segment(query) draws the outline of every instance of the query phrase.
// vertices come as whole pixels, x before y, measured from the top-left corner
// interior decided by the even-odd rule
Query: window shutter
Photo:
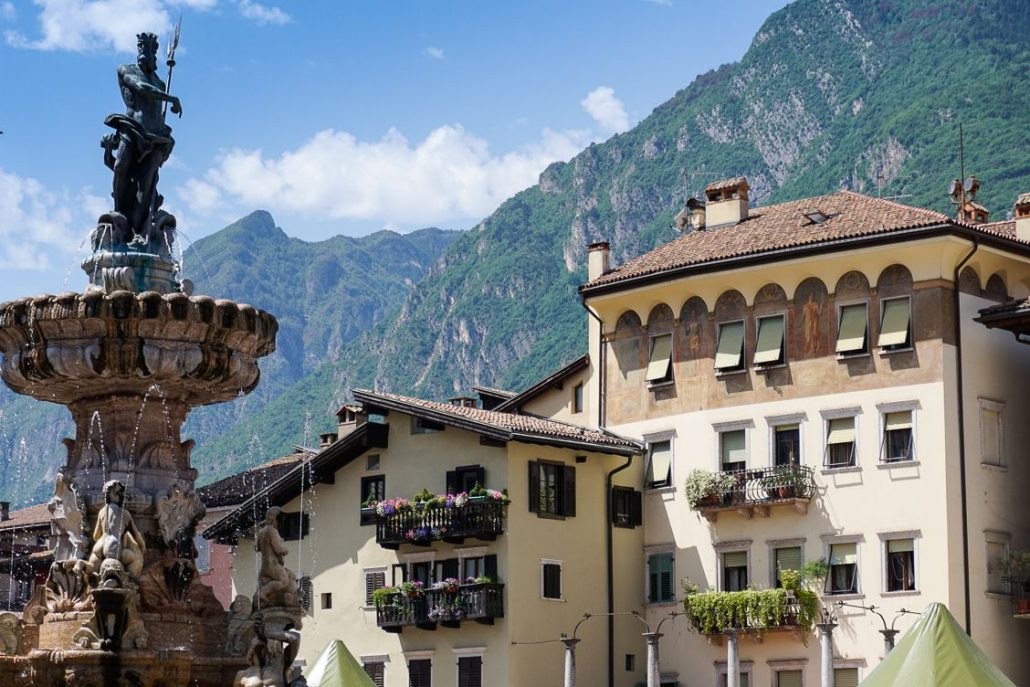
[[[660,555],[661,567],[659,583],[660,584],[659,591],[660,595],[659,600],[666,601],[674,599],[673,582],[674,554],[670,553]]]
[[[841,312],[836,352],[841,353],[858,352],[865,348],[867,324],[866,304],[855,304],[841,307]]]
[[[575,467],[570,465],[565,465],[562,469],[563,476],[564,496],[562,513],[567,516],[576,516],[576,492]]]
[[[885,417],[885,430],[889,431],[907,429],[912,429],[912,415],[911,411],[887,413]]]
[[[834,687],[858,687],[858,668],[834,668]]]
[[[659,555],[655,554],[648,557],[648,602],[653,603],[658,600],[660,569]]]
[[[446,471],[446,486],[445,491],[449,494],[457,494],[460,490],[458,480],[458,473],[456,470]]]
[[[893,553],[910,552],[914,551],[914,539],[900,539],[898,540],[889,540],[887,548],[889,553]]]
[[[489,554],[484,557],[484,575],[488,576],[495,580],[499,579],[498,575],[497,556],[496,554]]]
[[[430,659],[409,660],[409,687],[431,687],[431,666],[432,664]]]
[[[482,658],[478,656],[473,657],[459,657],[458,662],[459,673],[458,680],[458,687],[482,687]]]
[[[734,551],[732,552],[725,552],[723,555],[723,562],[724,568],[739,567],[747,567],[747,551]]]
[[[646,374],[645,381],[649,382],[665,380],[669,374],[669,368],[671,363],[672,341],[672,334],[655,336],[651,341],[651,348],[648,367]]]
[[[633,527],[642,526],[642,493],[637,490],[633,490],[630,495],[630,507],[631,523]]]
[[[776,687],[804,687],[802,681],[802,670],[785,670],[777,672],[777,680]]]
[[[777,548],[775,553],[777,572],[784,570],[793,570],[800,571],[802,567],[802,551],[801,547]]]
[[[855,418],[837,418],[829,421],[829,429],[827,439],[827,444],[837,444],[850,443],[854,442],[855,434]]]
[[[724,466],[729,463],[746,462],[746,436],[744,430],[736,430],[734,431],[722,432],[720,435],[722,462]]]
[[[878,346],[883,347],[904,345],[909,340],[910,301],[906,298],[884,301],[882,318]]]
[[[857,545],[854,543],[847,543],[843,544],[834,544],[831,546],[830,565],[844,565],[857,563]]]
[[[536,462],[529,462],[529,512],[540,513],[540,464]]]
[[[759,328],[754,359],[754,364],[765,364],[779,362],[782,358],[782,351],[784,328],[784,317],[780,316],[761,318],[757,327]]]
[[[744,322],[731,322],[722,324],[719,328],[719,338],[715,362],[715,369],[728,369],[740,366],[743,352]]]
[[[452,558],[441,561],[441,574],[443,578],[459,578],[459,562],[457,558]]]

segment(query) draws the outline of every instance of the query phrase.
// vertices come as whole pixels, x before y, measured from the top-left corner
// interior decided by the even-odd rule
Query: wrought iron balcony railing
[[[816,492],[813,468],[806,466],[790,464],[763,468],[734,471],[728,474],[734,478],[730,486],[700,502],[695,508],[714,523],[720,511],[737,511],[750,519],[755,513],[767,518],[770,506],[783,505],[792,505],[801,513],[806,513],[809,502]]]
[[[792,630],[803,630],[812,621],[806,617],[801,601],[795,597],[789,596],[773,608],[765,610],[764,614],[759,610],[744,608],[728,611],[718,626],[711,626],[711,621],[704,618],[688,605],[686,612],[690,622],[696,632],[710,636],[719,635],[729,631],[749,633],[759,633]]]
[[[504,532],[504,523],[508,502],[485,497],[481,499],[471,498],[461,507],[439,507],[403,510],[387,515],[376,515],[376,540],[383,548],[396,549],[404,542],[427,547],[434,541],[440,540],[452,543],[461,543],[467,538],[491,541]]]
[[[498,583],[461,584],[457,591],[447,591],[440,589],[429,589],[422,591],[418,597],[410,597],[399,591],[387,596],[385,601],[376,607],[377,625],[388,632],[399,633],[406,626],[414,626],[425,629],[435,629],[437,624],[446,627],[458,627],[463,620],[472,620],[478,623],[492,625],[495,618],[503,618],[503,584]]]
[[[1015,618],[1030,620],[1030,578],[1019,576],[1007,577],[1004,580],[1009,583],[1012,597],[1012,613]]]

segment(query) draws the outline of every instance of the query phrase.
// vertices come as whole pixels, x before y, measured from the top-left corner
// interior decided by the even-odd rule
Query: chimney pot
[[[602,276],[610,270],[610,243],[603,241],[589,244],[588,249],[588,281],[592,281]]]
[[[1014,210],[1016,229],[1016,238],[1021,241],[1030,242],[1030,193],[1023,193],[1017,199]]]
[[[10,520],[10,501],[0,501],[0,521],[6,521]]]
[[[724,225],[737,224],[749,217],[749,199],[748,195],[749,187],[747,180],[742,176],[737,178],[714,182],[705,189],[706,204],[705,209],[705,221],[707,226],[712,228]]]
[[[320,434],[320,448],[325,448],[331,445],[337,441],[338,437],[338,433],[334,432],[327,433]]]

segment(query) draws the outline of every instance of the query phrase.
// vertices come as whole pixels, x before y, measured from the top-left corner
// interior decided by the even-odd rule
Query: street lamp
[[[898,611],[891,623],[889,627],[885,618],[877,609],[876,605],[863,606],[865,605],[847,603],[843,601],[839,601],[837,606],[855,608],[869,611],[874,613],[880,618],[883,625],[883,629],[878,631],[883,635],[884,639],[885,655],[895,648],[895,638],[899,631],[895,627],[897,620],[905,614],[919,615],[920,614],[903,608]]]

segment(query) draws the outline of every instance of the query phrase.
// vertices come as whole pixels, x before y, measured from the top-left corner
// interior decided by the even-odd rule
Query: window
[[[366,470],[369,471],[380,470],[380,463],[381,459],[379,454],[369,454],[366,458]]]
[[[776,315],[758,319],[756,347],[754,355],[754,364],[770,366],[785,363],[784,335],[785,325],[785,315]]]
[[[840,356],[864,354],[868,352],[867,332],[868,328],[867,305],[863,303],[840,306],[839,312],[839,324],[836,351]]]
[[[625,670],[628,672],[635,672],[635,654],[625,654]]]
[[[279,514],[278,523],[278,530],[281,537],[285,540],[298,540],[308,535],[310,518],[307,513],[295,512],[289,513],[283,512]]]
[[[1008,553],[1008,545],[1007,538],[1003,535],[995,535],[989,532],[986,546],[987,560],[987,592],[998,594],[1010,594],[1009,584],[1002,578],[1001,563]]]
[[[391,570],[391,580],[392,578],[391,586],[399,586],[404,582],[408,581],[408,569],[407,565],[398,563],[399,564],[393,564]]]
[[[776,583],[776,587],[783,587],[780,576],[781,571],[786,570],[790,570],[801,571],[803,563],[803,554],[801,546],[789,546],[774,549],[773,555],[774,565],[774,578]]]
[[[541,594],[544,599],[554,599],[558,600],[562,599],[562,563],[558,561],[543,560],[541,567]]]
[[[825,467],[830,468],[846,467],[855,465],[855,418],[850,416],[845,418],[837,418],[829,420],[827,424],[827,441],[825,461]]]
[[[746,672],[741,668],[739,675],[739,683],[740,687],[750,687],[750,673]],[[720,674],[719,683],[720,687],[727,687],[728,683],[728,677],[725,671]]]
[[[572,413],[577,414],[583,412],[584,396],[584,383],[579,383],[573,388],[572,403]]]
[[[722,591],[741,591],[747,588],[748,582],[748,555],[746,551],[729,551],[721,553],[722,565]]]
[[[481,556],[475,557],[467,557],[461,559],[461,575],[462,579],[475,578],[485,575],[485,557]]]
[[[446,492],[453,494],[471,491],[477,484],[482,487],[486,487],[485,469],[479,465],[471,465],[467,466],[459,466],[455,470],[446,472]]]
[[[371,476],[362,477],[360,483],[360,488],[361,504],[363,508],[375,502],[381,501],[385,499],[385,476],[381,475]],[[360,525],[367,525],[376,523],[376,515],[374,511],[372,512],[365,511],[360,513]]]
[[[458,687],[482,687],[482,673],[483,661],[481,656],[462,656],[458,658]]]
[[[649,442],[647,461],[645,472],[645,488],[656,488],[672,486],[672,463],[671,440]]]
[[[381,661],[363,661],[363,667],[366,673],[377,687],[384,687],[385,681],[384,677],[385,669],[385,663]]]
[[[672,381],[672,367],[671,363],[672,353],[672,333],[653,336],[650,340],[649,362],[645,377],[645,381],[649,384],[659,384]]]
[[[859,681],[858,668],[854,667],[848,667],[844,668],[834,668],[834,680],[833,687],[858,687]]]
[[[662,603],[675,601],[674,580],[674,552],[662,552],[650,554],[647,561],[648,568],[647,591],[647,603]]]
[[[981,458],[982,463],[989,465],[1004,466],[1003,419],[1002,414],[1004,407],[1003,403],[986,399],[980,399]]]
[[[641,492],[628,487],[620,486],[613,486],[611,491],[612,507],[612,524],[617,527],[632,528],[642,525],[642,513]]]
[[[538,461],[529,463],[529,511],[544,517],[556,517],[575,516],[575,466]]]
[[[908,538],[889,540],[885,542],[886,550],[885,560],[887,568],[886,572],[887,592],[910,591],[916,590],[915,572],[914,539]]]
[[[332,593],[321,593],[321,609],[326,610],[332,609]]]
[[[745,429],[719,432],[721,470],[724,472],[740,471],[746,469],[747,458]]]
[[[413,416],[411,434],[426,434],[443,431],[444,425],[438,422],[424,418]]]
[[[382,569],[377,570],[366,570],[364,575],[365,577],[365,605],[369,607],[373,605],[373,592],[377,589],[382,588],[386,586],[386,571]],[[395,580],[396,585],[402,581]]]
[[[888,463],[913,460],[913,426],[912,411],[905,411],[885,413],[883,417],[884,428],[883,443],[883,461]]]
[[[800,424],[778,426],[774,428],[774,462],[775,466],[800,464]]]
[[[743,343],[744,339],[744,321],[737,321],[719,324],[718,341],[714,368],[719,372],[727,372],[740,371],[744,369]]]
[[[840,543],[830,545],[829,573],[826,583],[830,594],[854,594],[858,592],[857,581],[857,543]]]
[[[427,588],[433,581],[433,562],[429,560],[418,560],[410,563],[410,581],[421,581]]]
[[[804,687],[803,682],[803,675],[801,669],[792,669],[788,670],[780,670],[775,673],[775,687]]]
[[[431,681],[432,663],[431,659],[414,659],[408,661],[409,679],[409,687],[431,687]]]
[[[197,552],[195,562],[195,566],[199,574],[204,574],[210,571],[211,565],[211,540],[205,539],[202,535],[198,534],[194,537],[194,546]]]
[[[878,346],[885,351],[907,349],[911,347],[911,302],[908,296],[881,301],[882,310]]]

